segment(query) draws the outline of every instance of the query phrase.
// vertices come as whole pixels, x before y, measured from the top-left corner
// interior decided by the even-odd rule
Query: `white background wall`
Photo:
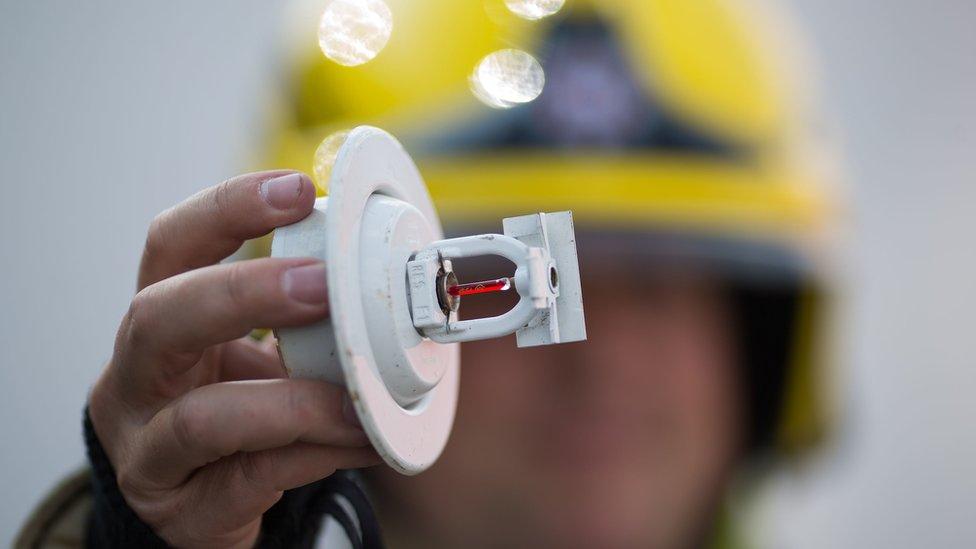
[[[201,188],[221,181],[247,164],[259,133],[257,114],[263,90],[270,89],[279,3],[254,0],[173,1],[161,3],[94,0],[86,2],[0,0],[0,235],[4,235],[0,262],[0,546],[7,546],[29,510],[58,477],[84,461],[79,426],[86,391],[112,351],[113,333],[134,291],[134,278],[147,225],[155,214]]]
[[[857,219],[849,256],[853,276],[847,380],[849,423],[837,455],[810,478],[782,484],[775,500],[773,547],[953,547],[976,547],[976,244],[976,35],[973,31],[976,3],[966,0],[911,1],[907,0],[790,0],[799,19],[811,33],[825,69],[827,100],[843,129]]]
[[[0,0],[0,232],[4,237],[0,259],[0,545],[7,545],[30,508],[57,478],[84,460],[79,421],[86,390],[110,353],[114,331],[130,297],[146,225],[156,212],[246,166],[259,138],[259,107],[275,83],[274,63],[280,3],[251,0],[173,1],[161,4],[92,0],[88,2]],[[784,480],[770,496],[771,544],[777,547],[955,547],[976,545],[976,429],[976,339],[971,320],[976,304],[976,86],[976,4],[963,0],[790,0],[819,49],[827,81],[827,101],[843,127],[858,218],[850,255],[853,277],[847,381],[849,421],[838,454],[800,480]]]

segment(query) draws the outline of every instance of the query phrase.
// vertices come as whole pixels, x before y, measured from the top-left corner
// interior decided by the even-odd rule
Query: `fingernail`
[[[260,192],[263,199],[272,206],[278,209],[290,209],[296,204],[304,186],[304,176],[298,172],[278,177],[263,182],[260,187]]]
[[[361,429],[362,426],[353,404],[348,394],[343,395],[342,414],[347,423]]]
[[[283,274],[282,281],[283,290],[291,298],[304,303],[313,304],[322,304],[327,301],[326,274],[324,263],[315,263],[289,269]]]

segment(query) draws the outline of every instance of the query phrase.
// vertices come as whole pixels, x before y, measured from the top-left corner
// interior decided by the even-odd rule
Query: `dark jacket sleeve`
[[[371,507],[353,473],[341,471],[328,478],[285,493],[279,502],[266,512],[262,524],[262,531],[258,546],[272,548],[313,547],[325,514],[332,515],[344,528],[354,547],[375,548],[382,546],[377,524]],[[95,433],[87,409],[84,416],[84,436],[92,471],[92,485],[93,505],[87,536],[87,546],[100,548],[127,547],[164,548],[168,545],[144,523],[126,503],[117,485],[115,472]],[[337,501],[338,496],[346,499],[356,512],[351,517]]]

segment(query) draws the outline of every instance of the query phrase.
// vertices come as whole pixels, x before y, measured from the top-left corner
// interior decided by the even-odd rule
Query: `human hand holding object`
[[[273,348],[246,337],[253,328],[299,326],[320,320],[329,315],[324,265],[310,258],[268,258],[220,264],[245,241],[302,219],[311,212],[315,193],[309,177],[291,171],[246,174],[205,190],[159,215],[151,225],[139,271],[138,291],[118,331],[113,355],[90,393],[89,413],[94,429],[116,471],[119,489],[132,510],[162,538],[174,546],[253,546],[260,532],[262,514],[287,490],[324,478],[338,469],[362,467],[381,462],[349,410],[341,388],[316,380],[288,379]]]

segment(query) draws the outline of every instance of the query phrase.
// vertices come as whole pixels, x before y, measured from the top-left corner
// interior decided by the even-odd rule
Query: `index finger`
[[[314,204],[315,190],[309,177],[298,172],[279,170],[241,175],[204,190],[157,216],[150,226],[139,271],[138,290],[157,282],[187,271],[217,263],[237,250],[246,240],[265,235],[275,228],[297,222],[309,214]]]

